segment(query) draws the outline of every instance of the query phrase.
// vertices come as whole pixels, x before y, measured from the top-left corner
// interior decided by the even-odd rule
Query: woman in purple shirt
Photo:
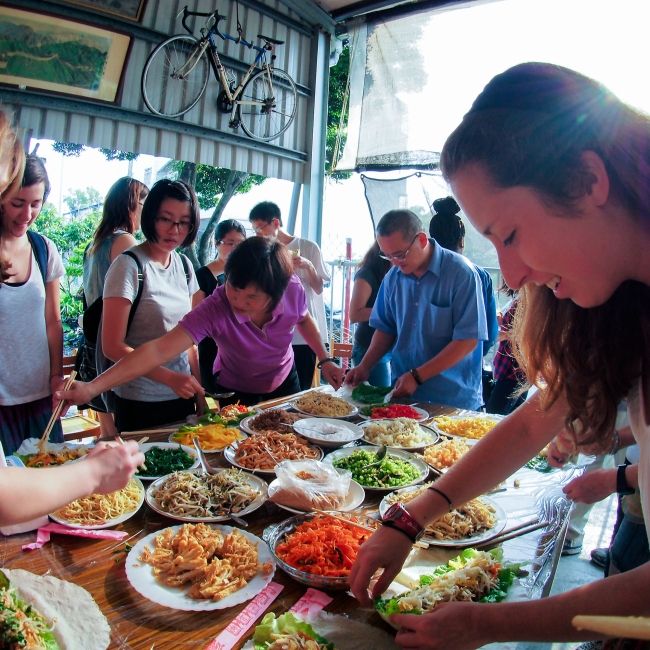
[[[336,389],[342,384],[343,371],[328,357],[316,325],[307,309],[305,293],[300,282],[294,274],[291,256],[283,244],[260,237],[251,237],[238,246],[229,257],[225,269],[226,282],[183,318],[176,327],[167,334],[139,347],[90,383],[75,382],[71,390],[61,395],[73,403],[82,403],[92,396],[144,374],[207,337],[213,338],[219,347],[214,367],[216,390],[236,392],[230,401],[239,401],[248,405],[300,391],[291,344],[294,329],[298,329],[318,358],[323,376]]]

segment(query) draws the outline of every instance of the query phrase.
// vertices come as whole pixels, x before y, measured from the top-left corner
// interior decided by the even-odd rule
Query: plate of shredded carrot
[[[263,537],[271,550],[278,565],[290,576],[299,582],[315,588],[336,589],[349,589],[349,575],[358,553],[359,548],[379,525],[378,521],[359,514],[337,512],[335,516],[313,513],[297,515],[265,529]]]

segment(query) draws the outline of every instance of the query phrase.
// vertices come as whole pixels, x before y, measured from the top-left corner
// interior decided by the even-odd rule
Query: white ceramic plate
[[[237,450],[238,443],[234,443],[224,449],[224,458],[232,465],[248,472],[253,472],[265,475],[275,475],[275,469],[259,469],[246,467],[238,463],[235,458]],[[319,451],[319,455],[312,460],[321,460],[323,457],[323,450],[318,447],[314,447]]]
[[[260,411],[254,415],[248,416],[240,422],[239,426],[242,430],[248,434],[253,435],[261,433],[250,426],[251,421],[266,411]],[[282,426],[277,429],[282,432],[292,432],[292,428],[291,424],[286,426]],[[281,410],[279,409],[267,409],[270,410]],[[286,411],[288,409],[281,409]]]
[[[324,394],[336,398],[347,403],[351,411],[343,415],[338,416],[330,415],[319,415],[312,412],[307,411],[298,406],[298,399],[293,401],[291,404],[291,407],[298,412],[306,415],[310,417],[325,417],[338,419],[343,418],[348,418],[354,416],[358,414],[358,407],[344,399],[335,395],[330,395],[326,393]]]
[[[55,522],[72,528],[92,530],[110,528],[119,524],[133,517],[138,511],[144,501],[145,493],[145,489],[139,478],[133,477],[140,489],[140,493],[137,507],[133,510],[125,513],[116,518],[108,520],[102,524],[98,524],[94,525],[73,523],[52,513],[48,516]]]
[[[432,417],[427,410],[415,406],[409,405],[408,406],[418,413],[418,418],[412,418],[419,422],[424,422]],[[371,420],[370,416],[365,415],[362,413],[363,407],[359,408],[359,417],[365,420]],[[393,419],[391,418],[380,418],[383,419]],[[389,404],[384,405],[389,407]]]
[[[176,449],[180,446],[194,461],[192,465],[188,469],[199,467],[199,463],[195,449],[175,442],[152,442],[150,443],[144,443],[139,446],[140,450],[143,454],[154,448],[167,449]],[[142,480],[151,481],[161,477],[158,475],[147,475],[147,470],[142,470],[142,474],[136,472],[136,477]]]
[[[26,466],[30,456],[35,455],[39,453],[39,447],[40,439],[36,438],[28,438],[23,441],[21,445],[14,453]],[[55,453],[63,450],[78,451],[84,450],[87,452],[94,447],[94,444],[89,445],[81,443],[70,442],[60,443],[47,442],[45,448],[46,453]],[[64,464],[77,461],[83,458],[85,455],[65,462]]]
[[[316,445],[326,448],[335,448],[347,443],[363,438],[363,430],[359,425],[348,422],[344,420],[332,418],[322,418],[314,417],[299,420],[293,424],[294,431]]]
[[[501,506],[494,500],[486,496],[481,496],[480,498],[485,504],[494,508],[496,520],[493,527],[470,536],[459,539],[437,539],[430,535],[426,534],[420,539],[432,546],[457,547],[462,548],[484,543],[497,536],[505,528],[507,521],[507,514]],[[386,495],[379,504],[379,512],[382,517],[388,508],[388,495]],[[409,488],[397,490],[396,493],[408,492]]]
[[[385,492],[390,492],[400,488],[411,486],[415,485],[425,480],[429,474],[429,466],[421,459],[406,451],[398,449],[389,449],[387,456],[395,457],[408,462],[418,470],[418,477],[407,484],[398,486],[388,487],[378,487],[365,485],[360,483],[366,491]],[[378,446],[358,446],[354,447],[348,447],[335,450],[325,457],[324,461],[332,464],[337,460],[349,456],[353,453],[360,450],[369,452],[375,454],[378,450]]]
[[[348,493],[344,502],[337,510],[341,512],[348,512],[352,511],[361,505],[365,498],[365,492],[363,487],[355,481],[351,479]],[[279,480],[275,479],[269,484],[268,489],[269,500],[273,500],[273,495],[279,490]],[[276,501],[272,501],[279,507],[290,512],[298,514],[302,514],[306,512],[311,512],[311,510],[302,510],[285,505]]]
[[[224,451],[224,448],[211,449],[207,449],[203,448],[199,437],[199,445],[202,450],[207,454],[220,453]],[[242,431],[237,427],[228,427],[234,429],[238,431],[239,440],[246,438],[247,434]],[[169,438],[169,442],[176,444],[181,444],[174,437],[176,434],[176,432],[171,434]]]
[[[179,521],[196,523],[200,522],[209,523],[221,522],[229,520],[230,516],[226,515],[199,517],[172,514],[163,509],[163,508],[155,498],[154,494],[165,482],[169,478],[169,474],[160,478],[153,482],[148,488],[146,492],[146,499],[147,503],[153,510],[166,517]],[[262,479],[249,473],[243,473],[242,478],[254,489],[258,492],[257,496],[246,508],[234,513],[237,517],[242,517],[258,509],[267,499],[267,483]],[[193,470],[193,473],[199,473],[203,470]]]
[[[485,419],[490,420],[495,422],[495,425],[505,417],[497,414],[491,414],[475,412],[468,412],[465,414],[461,414],[450,416],[444,416],[454,420],[462,420],[470,418]],[[432,429],[445,436],[461,438],[467,440],[474,440],[476,441],[482,438],[472,438],[445,431],[442,427],[438,426],[435,417],[428,424]]]
[[[169,587],[157,581],[154,576],[153,569],[150,565],[140,561],[139,557],[146,546],[153,546],[154,539],[166,530],[172,530],[175,534],[182,526],[178,525],[169,528],[153,532],[142,539],[132,548],[126,559],[125,566],[127,577],[133,588],[146,598],[163,606],[185,611],[211,611],[231,607],[250,600],[266,586],[272,579],[275,568],[275,561],[267,545],[259,538],[245,530],[236,529],[249,540],[257,545],[259,566],[268,562],[274,569],[265,575],[260,571],[241,589],[218,601],[189,598],[183,589]],[[228,534],[235,530],[232,526],[217,525],[212,527],[219,529],[223,534]]]
[[[433,444],[439,440],[439,433],[427,425],[418,424],[420,430],[427,434],[427,439],[410,446],[386,445],[392,449],[401,449],[409,451],[421,450],[422,449]],[[359,425],[363,431],[363,440],[370,445],[381,446],[382,443],[375,442],[367,437],[365,429],[377,424],[384,424],[391,425],[396,421],[392,419],[385,419],[383,420],[367,420]]]

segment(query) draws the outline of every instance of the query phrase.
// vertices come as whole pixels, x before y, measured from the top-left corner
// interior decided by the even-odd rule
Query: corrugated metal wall
[[[313,110],[312,56],[315,33],[280,1],[263,1],[261,9],[242,2],[239,6],[239,19],[243,26],[246,38],[256,42],[258,33],[285,41],[276,51],[276,66],[288,72],[296,83],[299,91],[296,117],[288,130],[275,141],[264,143],[250,139],[240,130],[236,135],[228,125],[228,116],[217,111],[216,102],[219,86],[212,78],[199,104],[183,117],[171,120],[152,115],[143,103],[140,88],[141,73],[148,54],[166,35],[184,33],[179,15],[186,3],[191,11],[212,12],[216,5],[215,0],[148,0],[139,26],[114,20],[102,15],[41,0],[37,3],[24,2],[25,6],[74,19],[81,18],[105,28],[132,34],[132,44],[125,71],[121,97],[117,104],[109,105],[31,91],[0,88],[0,101],[4,109],[14,110],[16,125],[30,131],[34,137],[81,143],[93,147],[106,147],[203,163],[304,183],[307,174]],[[220,46],[225,65],[232,59],[249,65],[253,53],[240,45],[229,42]],[[218,4],[220,11],[229,15],[219,26],[229,33],[236,34],[235,2]],[[205,19],[197,18],[195,35]]]

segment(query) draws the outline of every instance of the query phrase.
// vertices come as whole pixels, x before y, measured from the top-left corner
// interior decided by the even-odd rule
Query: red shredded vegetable
[[[376,407],[371,410],[371,418],[376,419],[393,418],[404,417],[418,420],[421,416],[415,409],[408,405],[396,404],[381,407]]]
[[[277,556],[292,567],[313,574],[334,577],[343,577],[348,576],[361,544],[369,537],[371,533],[355,526],[347,525],[339,520],[324,516],[318,516],[299,525],[275,548]]]

